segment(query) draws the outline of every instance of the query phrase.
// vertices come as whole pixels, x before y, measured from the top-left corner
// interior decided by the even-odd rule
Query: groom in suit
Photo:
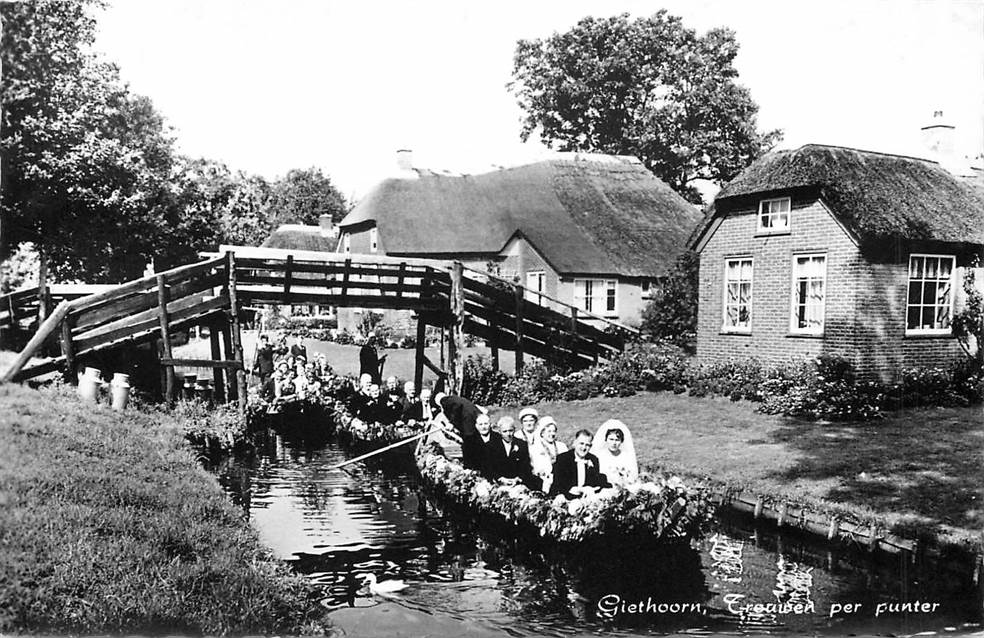
[[[592,436],[589,431],[582,429],[577,432],[571,450],[558,455],[553,467],[553,482],[550,489],[550,496],[562,494],[569,499],[576,498],[599,489],[611,486],[604,474],[600,472],[599,458],[589,452],[592,440]]]
[[[498,422],[498,426],[500,442],[498,446],[493,447],[491,460],[493,474],[503,485],[515,485],[521,482],[531,489],[536,489],[540,488],[539,481],[532,475],[532,467],[527,444],[515,437],[515,422],[513,418],[508,416],[502,416]]]
[[[482,412],[476,419],[476,433],[462,438],[462,459],[464,467],[478,471],[481,476],[487,480],[494,481],[496,477],[493,458],[497,450],[502,449],[502,440],[498,434],[491,431],[491,424],[490,417]]]

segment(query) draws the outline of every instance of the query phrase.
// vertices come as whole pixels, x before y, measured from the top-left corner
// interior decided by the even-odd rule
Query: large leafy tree
[[[175,166],[173,141],[149,99],[131,94],[121,82],[116,68],[98,58],[91,50],[95,29],[93,2],[42,1],[31,3],[2,4],[3,32],[2,222],[4,251],[22,241],[33,241],[41,254],[43,268],[49,264],[57,276],[95,281],[124,279],[139,274],[152,256],[167,261],[174,245],[168,241],[177,216],[171,181]]]
[[[543,39],[519,40],[514,58],[513,81],[509,84],[525,114],[521,135],[524,141],[536,132],[544,142],[559,150],[635,155],[652,171],[691,201],[701,201],[693,180],[727,181],[782,138],[779,130],[760,134],[756,127],[757,106],[746,88],[738,84],[734,60],[739,49],[733,31],[715,28],[702,36],[685,27],[680,19],[662,10],[651,17],[632,19],[627,14],[606,18],[584,18],[568,31]]]
[[[322,173],[320,169],[312,167],[308,169],[292,169],[282,178],[273,183],[266,203],[267,209],[267,219],[271,229],[275,229],[278,225],[287,223],[316,225],[321,214],[329,214],[336,223],[344,217],[348,210],[344,196],[335,188],[330,179]]]

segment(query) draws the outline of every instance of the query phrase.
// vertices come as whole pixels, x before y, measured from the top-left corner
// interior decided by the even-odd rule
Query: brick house
[[[530,299],[547,304],[538,292],[598,315],[636,325],[652,291],[684,248],[687,235],[701,217],[697,210],[646,169],[639,160],[630,157],[566,153],[546,161],[474,175],[448,175],[411,167],[406,152],[402,153],[402,174],[385,180],[368,193],[340,223],[339,252],[384,254],[389,256],[460,260],[467,266],[516,281],[531,289]]]
[[[797,149],[770,153],[752,164],[719,193],[689,244],[700,254],[697,354],[701,363],[751,356],[770,363],[830,353],[848,358],[864,376],[893,380],[901,367],[948,365],[966,355],[951,330],[951,321],[964,302],[963,275],[984,255],[984,192],[979,178],[955,176],[936,162],[833,146],[809,145]],[[983,278],[977,267],[978,286]]]

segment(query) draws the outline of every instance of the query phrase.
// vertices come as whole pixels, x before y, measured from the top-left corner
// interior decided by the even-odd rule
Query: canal
[[[465,627],[511,636],[593,634],[654,635],[679,632],[716,633],[874,634],[959,633],[981,630],[981,593],[971,571],[954,560],[920,564],[904,556],[870,556],[860,548],[829,546],[741,519],[722,519],[700,543],[670,564],[627,548],[611,547],[611,555],[567,560],[551,548],[539,547],[534,539],[513,539],[508,530],[481,525],[464,512],[449,510],[422,488],[406,452],[390,453],[373,463],[355,465],[348,473],[327,468],[355,455],[329,441],[289,440],[272,432],[258,437],[256,449],[238,457],[223,459],[210,468],[273,552],[322,589],[322,603],[338,618],[356,608],[396,605],[438,628],[436,635],[456,635]],[[366,574],[375,574],[379,581],[403,580],[408,586],[388,601],[369,593],[363,583]]]

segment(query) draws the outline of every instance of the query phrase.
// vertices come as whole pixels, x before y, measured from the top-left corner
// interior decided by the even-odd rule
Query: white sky
[[[520,111],[505,85],[510,80],[515,42],[566,30],[585,15],[649,15],[664,7],[700,33],[719,25],[733,29],[742,48],[736,62],[741,78],[760,107],[759,128],[785,130],[783,148],[812,142],[923,156],[919,130],[937,109],[957,128],[959,150],[973,157],[984,151],[984,0],[856,0],[794,1],[674,0],[659,2],[620,0],[377,1],[117,0],[98,16],[100,31],[96,46],[118,65],[134,91],[150,96],[175,131],[181,152],[222,161],[230,167],[274,178],[292,168],[320,167],[347,196],[358,196],[395,169],[395,149],[412,147],[416,166],[472,173],[543,157],[542,145],[519,143]]]

